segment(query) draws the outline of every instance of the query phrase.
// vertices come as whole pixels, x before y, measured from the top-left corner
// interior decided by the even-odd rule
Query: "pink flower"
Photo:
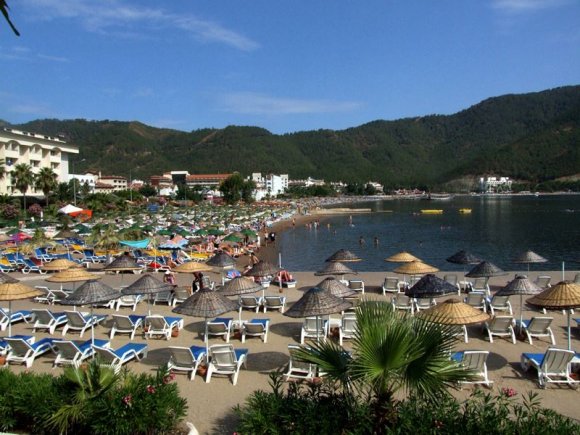
[[[175,379],[175,374],[171,373],[165,376],[164,375],[163,382],[164,384],[168,384],[169,383]]]
[[[501,390],[502,395],[503,395],[509,398],[513,397],[517,395],[517,392],[512,388],[503,387]]]
[[[132,395],[128,394],[130,395],[124,396],[122,400],[127,406],[131,406],[132,402]]]
[[[148,385],[147,388],[147,392],[151,394],[154,394],[156,390],[154,386],[150,385]]]

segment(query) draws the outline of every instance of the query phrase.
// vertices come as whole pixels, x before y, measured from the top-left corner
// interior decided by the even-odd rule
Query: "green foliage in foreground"
[[[66,368],[63,375],[57,377],[46,374],[25,373],[15,374],[7,369],[0,369],[0,389],[3,393],[0,397],[0,431],[23,431],[36,434],[71,433],[113,434],[141,434],[164,433],[171,432],[185,415],[187,407],[186,400],[180,397],[177,386],[166,368],[160,368],[156,375],[136,374],[126,371],[116,374],[108,368],[101,368],[95,361],[86,367],[77,369]]]
[[[476,390],[464,403],[448,395],[431,398],[412,397],[397,403],[392,419],[389,424],[379,428],[375,425],[373,409],[368,402],[340,393],[329,383],[290,383],[285,392],[281,373],[272,373],[271,381],[272,392],[256,391],[249,397],[244,405],[234,408],[240,419],[236,432],[243,434],[266,434],[273,435],[314,433],[321,434],[416,434],[509,434],[580,434],[580,424],[551,410],[542,408],[535,394],[531,393],[521,401],[513,397],[514,391],[506,391],[496,394]]]

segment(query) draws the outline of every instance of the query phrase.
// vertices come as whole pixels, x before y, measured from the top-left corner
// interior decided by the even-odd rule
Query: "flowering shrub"
[[[2,214],[2,216],[6,219],[14,219],[18,217],[19,215],[19,209],[13,205],[11,204],[7,204],[3,205],[1,210]]]
[[[28,214],[32,216],[40,216],[40,215],[42,212],[42,208],[39,204],[35,203],[33,204],[31,204],[28,208]]]
[[[22,431],[35,434],[64,432],[69,433],[144,434],[172,432],[185,415],[187,407],[185,399],[181,398],[173,377],[165,368],[160,368],[155,376],[147,374],[136,374],[126,371],[117,376],[111,369],[101,369],[95,361],[86,368],[67,368],[63,375],[57,377],[32,373],[23,373],[16,375],[7,369],[0,369],[0,431]]]
[[[501,394],[509,398],[513,397],[517,395],[517,392],[512,388],[503,387],[501,390]]]

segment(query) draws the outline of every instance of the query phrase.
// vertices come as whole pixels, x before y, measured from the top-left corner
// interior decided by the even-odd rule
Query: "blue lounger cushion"
[[[190,347],[190,349],[195,359],[199,359],[198,358],[206,353],[206,351],[205,347],[193,345],[193,346]]]
[[[460,352],[462,351],[458,352],[455,352],[455,353],[451,355],[451,359],[459,363],[463,360],[464,352]]]
[[[40,347],[45,347],[49,348],[52,347],[53,342],[55,338],[48,337],[40,340],[30,345],[34,350],[38,349]]]
[[[128,353],[133,352],[137,354],[138,354],[148,347],[147,346],[146,344],[133,343],[129,343],[115,350],[111,349],[111,350],[117,357],[121,358],[127,354]]]
[[[221,318],[215,318],[215,319],[210,322],[212,323],[223,323],[227,325],[233,321],[233,318],[223,318],[219,317]]]
[[[246,348],[242,348],[238,349],[234,349],[235,354],[236,356],[236,360],[238,360],[243,356],[247,355],[249,350]]]
[[[248,323],[258,324],[262,324],[265,328],[266,326],[270,320],[271,319],[253,319]]]
[[[532,361],[539,366],[542,364],[545,354],[541,353],[524,353],[523,355],[528,359]]]
[[[177,324],[181,322],[184,319],[180,317],[176,317],[166,316],[164,318],[169,325],[173,324]]]
[[[30,342],[33,338],[33,336],[27,335],[23,335],[17,334],[19,335],[14,335],[8,338],[22,339],[29,343],[30,345]],[[0,338],[0,349],[4,349],[8,346],[7,345],[6,341],[2,338]]]
[[[140,318],[142,322],[144,320],[146,316],[136,315],[130,315],[128,316],[132,323],[134,323],[135,324]]]
[[[78,345],[79,350],[84,353],[84,352],[92,346],[93,342],[90,339]],[[99,339],[95,339],[94,341],[94,345],[100,347],[106,347],[110,342],[107,340]]]

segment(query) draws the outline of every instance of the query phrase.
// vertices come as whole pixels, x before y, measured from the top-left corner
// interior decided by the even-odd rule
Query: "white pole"
[[[567,309],[567,324],[568,342],[568,350],[571,350],[571,325],[570,327],[571,315],[572,309]]]
[[[566,280],[565,279],[565,263],[563,260],[562,265],[562,281]]]

